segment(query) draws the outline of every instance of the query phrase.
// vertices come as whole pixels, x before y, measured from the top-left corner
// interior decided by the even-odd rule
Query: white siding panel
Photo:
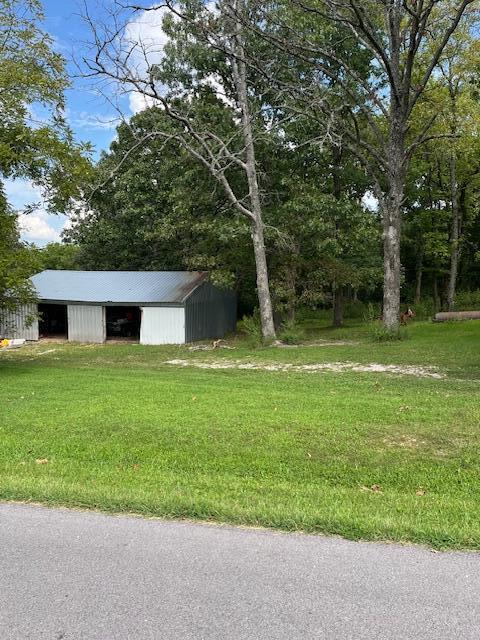
[[[68,340],[80,342],[104,343],[106,336],[105,307],[98,305],[68,305]]]
[[[29,304],[20,306],[15,312],[6,312],[1,314],[0,319],[0,336],[10,338],[17,338],[35,341],[39,339],[38,317],[34,319],[30,324],[28,320],[38,313],[38,308],[36,304]]]
[[[142,307],[142,313],[140,337],[140,343],[148,345],[173,344],[185,344],[185,311],[183,307]]]

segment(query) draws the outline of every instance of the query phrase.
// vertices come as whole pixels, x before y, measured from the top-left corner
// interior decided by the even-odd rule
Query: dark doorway
[[[55,304],[38,304],[39,318],[39,338],[46,338],[51,337],[60,338],[67,338],[68,331],[67,310],[67,305]]]
[[[107,339],[112,339],[116,338],[125,339],[139,340],[140,336],[140,331],[141,313],[139,307],[121,306],[106,306],[106,331]]]

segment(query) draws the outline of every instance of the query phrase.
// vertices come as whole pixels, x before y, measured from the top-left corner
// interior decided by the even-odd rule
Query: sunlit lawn
[[[439,325],[421,322],[411,326],[406,341],[388,344],[374,344],[360,325],[336,331],[311,327],[311,339],[354,341],[347,345],[247,350],[241,341],[233,341],[234,350],[191,351],[186,347],[144,347],[137,345],[78,346],[45,343],[0,354],[0,497],[6,500],[25,500],[171,517],[185,517],[338,534],[353,538],[405,540],[445,547],[480,548],[480,322]],[[330,362],[389,363],[438,367],[447,378],[440,380],[388,374],[319,372],[313,373],[180,368],[165,364],[171,358],[217,361],[317,363]]]

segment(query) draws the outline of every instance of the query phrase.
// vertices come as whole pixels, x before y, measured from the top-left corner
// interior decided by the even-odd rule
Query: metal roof
[[[33,276],[31,280],[36,290],[39,300],[60,302],[111,303],[139,304],[166,303],[182,303],[193,291],[200,284],[206,279],[207,272],[155,271],[89,271],[47,270]]]

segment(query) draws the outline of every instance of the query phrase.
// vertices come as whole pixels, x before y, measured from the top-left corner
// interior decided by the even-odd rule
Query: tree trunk
[[[450,266],[446,294],[446,306],[448,311],[453,311],[455,304],[456,287],[460,250],[460,239],[461,213],[459,205],[457,177],[457,163],[455,153],[452,153],[450,159],[450,171],[451,205],[452,216],[450,246]]]
[[[263,224],[261,220],[252,222],[251,231],[256,267],[256,279],[262,329],[262,335],[264,339],[275,338],[275,331],[272,306],[269,286],[268,271],[264,241]]]
[[[434,309],[435,313],[440,307],[440,303],[438,289],[438,279],[436,275],[433,278],[433,293]]]
[[[287,319],[288,323],[292,324],[295,322],[296,316],[297,296],[296,294],[297,276],[297,269],[295,264],[286,266],[286,283],[288,291],[287,308]]]
[[[337,201],[341,199],[342,191],[341,169],[342,155],[342,148],[338,146],[334,146],[332,152],[333,167],[332,171],[333,185],[333,195]],[[338,286],[335,281],[333,284],[333,326],[338,328],[343,325],[344,291],[342,286]],[[335,223],[335,238],[338,234],[338,222]]]
[[[400,255],[400,235],[401,229],[400,212],[395,206],[391,206],[384,214],[384,284],[383,307],[383,318],[385,327],[390,331],[394,332],[398,331],[399,325],[400,301],[400,276],[401,272]]]
[[[264,228],[261,213],[260,211],[252,223],[252,237],[256,268],[257,296],[258,294],[262,333],[263,338],[268,340],[276,337],[273,315],[267,263],[264,236]],[[255,184],[256,182],[256,173],[255,175]]]
[[[344,294],[343,287],[337,287],[334,291],[333,319],[333,326],[337,328],[343,326],[344,304]]]
[[[274,323],[264,238],[264,226],[262,216],[262,210],[256,163],[255,147],[248,95],[246,66],[242,27],[242,21],[238,18],[243,8],[239,4],[238,0],[233,0],[232,5],[232,14],[235,18],[234,56],[232,58],[232,66],[233,76],[236,88],[238,107],[241,113],[242,130],[245,147],[245,168],[249,191],[249,198],[253,216],[251,221],[252,235],[256,268],[257,292],[259,303],[261,321],[262,335],[265,340],[275,339],[276,335]]]
[[[423,245],[420,245],[417,250],[416,264],[415,281],[415,286],[414,303],[417,304],[420,302],[421,298],[422,287],[423,271],[423,264],[424,250]]]
[[[383,320],[385,328],[395,334],[399,329],[401,274],[400,242],[401,238],[401,218],[406,176],[406,167],[404,119],[400,108],[392,97],[391,111],[392,115],[389,136],[389,146],[387,152],[389,169],[388,182],[388,188],[382,203],[384,258],[384,284],[383,307]]]
[[[401,180],[395,180],[391,186],[383,208],[383,232],[384,254],[384,284],[383,307],[383,320],[385,328],[392,332],[397,332],[399,328],[401,272],[400,249],[401,225],[401,210],[404,185]]]

